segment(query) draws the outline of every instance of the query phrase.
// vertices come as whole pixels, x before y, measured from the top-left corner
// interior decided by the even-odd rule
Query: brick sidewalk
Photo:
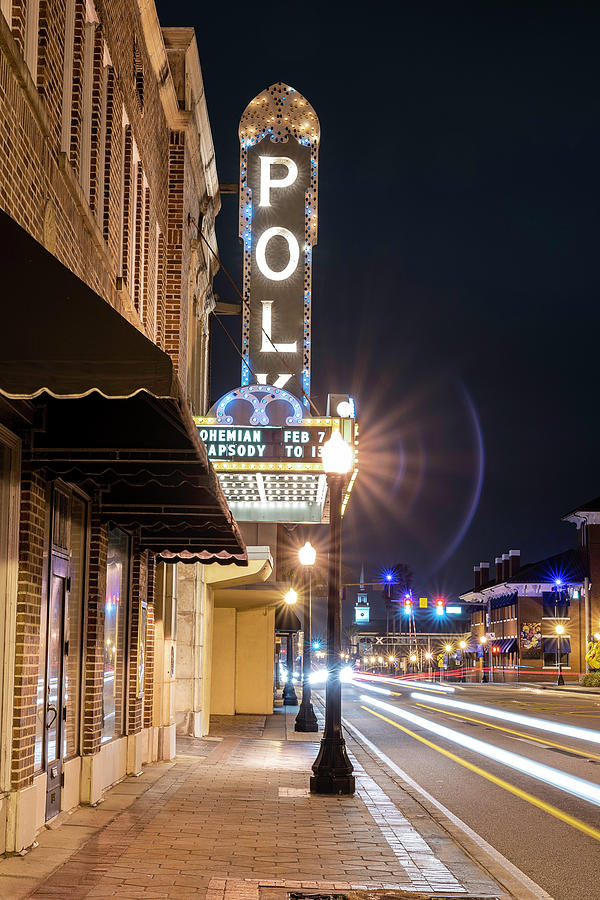
[[[270,717],[216,718],[211,724],[211,739],[180,738],[175,762],[146,767],[141,777],[127,779],[113,788],[98,808],[80,808],[56,828],[41,832],[38,847],[25,856],[0,861],[0,896],[8,898],[49,898],[145,900],[151,898],[205,898],[209,900],[255,900],[285,897],[288,889],[409,891],[408,896],[446,896],[509,897],[433,818],[350,739],[358,791],[354,798],[315,796],[308,793],[308,776],[318,748],[313,736],[294,736],[282,712]]]

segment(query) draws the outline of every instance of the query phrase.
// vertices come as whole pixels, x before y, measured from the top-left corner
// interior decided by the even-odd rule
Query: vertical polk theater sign
[[[307,407],[310,394],[311,330],[311,284],[312,250],[317,241],[317,168],[320,131],[318,118],[309,103],[290,86],[278,82],[263,91],[249,103],[240,120],[240,235],[244,248],[244,306],[242,332],[242,385],[265,384],[289,391]]]

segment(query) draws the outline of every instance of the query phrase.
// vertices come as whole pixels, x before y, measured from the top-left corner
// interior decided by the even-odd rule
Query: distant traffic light
[[[405,597],[403,601],[405,614],[410,614],[412,610],[412,599],[409,597]]]
[[[444,615],[444,602],[442,598],[436,600],[436,614],[440,616]]]

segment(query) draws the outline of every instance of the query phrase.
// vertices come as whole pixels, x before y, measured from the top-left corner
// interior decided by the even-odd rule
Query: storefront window
[[[130,537],[120,529],[109,529],[106,588],[104,640],[103,716],[102,735],[102,743],[124,734],[126,678],[127,617],[129,571]]]
[[[63,756],[67,758],[77,755],[79,750],[81,646],[83,610],[84,604],[85,566],[86,559],[87,503],[81,498],[73,494],[71,506],[71,543],[70,566],[71,589],[68,597],[65,621],[65,689],[66,723],[63,734]]]

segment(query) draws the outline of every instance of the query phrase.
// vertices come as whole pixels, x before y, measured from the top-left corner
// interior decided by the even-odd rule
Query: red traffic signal
[[[495,654],[499,654],[500,652],[500,647],[495,645],[492,648],[493,653]]]
[[[437,599],[436,602],[436,614],[439,615],[443,615],[444,611],[444,603],[443,599]]]
[[[405,597],[403,602],[404,604],[404,609],[407,613],[411,611],[412,607],[412,601],[409,597]]]

